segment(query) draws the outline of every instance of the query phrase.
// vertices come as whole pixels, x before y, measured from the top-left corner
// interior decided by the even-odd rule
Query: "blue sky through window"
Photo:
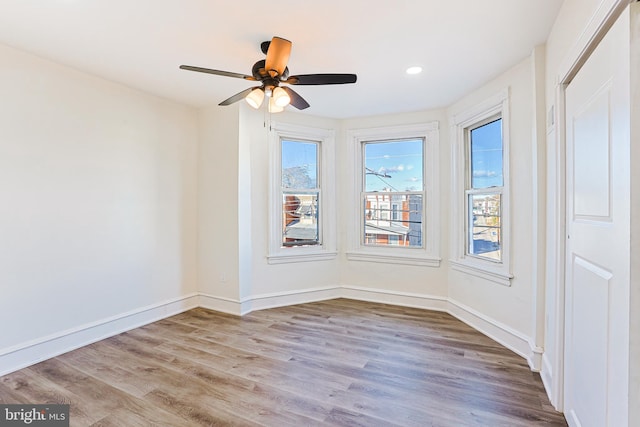
[[[499,187],[503,186],[503,168],[502,125],[502,119],[499,119],[471,130],[471,180],[472,188],[480,188]]]
[[[365,143],[365,192],[386,191],[423,191],[423,139],[411,139],[409,140],[369,143]]]
[[[317,172],[318,150],[318,144],[311,142],[303,142],[299,141],[283,140],[281,147],[282,177],[283,182],[282,186],[286,188],[296,188],[300,189],[317,187]]]

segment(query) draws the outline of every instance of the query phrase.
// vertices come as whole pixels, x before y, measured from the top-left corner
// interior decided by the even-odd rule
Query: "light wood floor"
[[[101,341],[0,378],[0,403],[71,403],[71,426],[225,426],[229,425],[300,426],[329,425],[370,426],[566,426],[565,419],[550,406],[538,375],[531,372],[523,359],[449,315],[443,313],[342,299],[254,312],[241,318],[202,309],[196,309]]]

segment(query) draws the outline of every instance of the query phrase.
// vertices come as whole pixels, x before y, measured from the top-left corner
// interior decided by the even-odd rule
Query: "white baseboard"
[[[553,374],[551,366],[551,363],[548,358],[546,353],[542,357],[542,368],[540,373],[543,384],[547,392],[547,394],[553,406],[556,407],[556,405],[553,401],[551,392],[553,389],[552,384]]]
[[[530,338],[467,306],[443,296],[396,292],[387,290],[352,286],[332,286],[294,291],[255,295],[239,300],[200,293],[190,295],[163,303],[143,308],[126,313],[6,349],[0,349],[0,376],[114,335],[197,307],[201,307],[238,316],[242,316],[253,311],[338,298],[343,298],[447,312],[462,321],[525,358],[533,371],[540,371],[543,359],[542,350],[532,346]]]
[[[198,295],[194,293],[186,296],[134,310],[54,334],[41,338],[0,350],[0,376],[4,375],[81,347],[138,327],[148,324],[197,307],[199,303]]]
[[[560,412],[563,412],[563,402],[558,383],[559,379],[554,377],[559,373],[553,371],[551,360],[549,360],[548,353],[545,353],[542,357],[542,369],[540,373],[543,384],[550,402],[555,409]]]
[[[531,339],[523,334],[463,304],[449,298],[449,307],[448,312],[455,317],[521,356],[526,359],[532,371],[540,372],[541,366],[541,357],[543,350],[532,345]]]
[[[448,305],[446,297],[412,293],[396,292],[387,290],[352,286],[343,286],[341,289],[341,297],[364,301],[389,304],[401,306],[425,309],[439,311],[447,311]]]
[[[565,417],[568,425],[570,427],[582,427],[582,425],[579,420],[574,410],[572,410],[567,413],[565,413]]]
[[[243,316],[253,311],[312,302],[333,299],[340,297],[340,287],[334,285],[333,287],[313,288],[293,291],[289,291],[274,293],[253,295],[240,300],[206,294],[199,294],[200,307],[237,316]]]
[[[239,316],[243,315],[241,308],[241,304],[240,300],[222,297],[201,293],[199,295],[199,307],[205,308],[211,310],[234,315]]]
[[[337,286],[314,288],[292,291],[254,295],[241,300],[241,315],[247,314],[253,311],[313,302],[333,299],[341,297],[341,287]]]

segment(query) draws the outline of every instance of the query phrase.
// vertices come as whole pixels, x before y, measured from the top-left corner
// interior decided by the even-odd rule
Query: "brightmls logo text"
[[[70,405],[66,404],[53,404],[49,405],[31,404],[2,404],[0,407],[0,427],[21,426],[54,427],[69,427],[69,411]]]
[[[5,420],[8,421],[22,421],[26,424],[30,424],[34,421],[46,421],[46,414],[47,416],[45,409],[39,412],[34,408],[25,412],[24,408],[19,411],[10,411],[9,408],[5,408]]]

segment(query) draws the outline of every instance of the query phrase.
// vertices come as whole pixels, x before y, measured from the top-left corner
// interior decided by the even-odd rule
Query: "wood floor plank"
[[[101,352],[99,346],[87,346],[62,355],[56,359],[73,366],[81,372],[86,374],[134,396],[140,398],[154,388],[145,382],[131,381],[131,376],[129,371],[117,365],[113,359],[106,357],[104,352]]]
[[[430,426],[447,427],[488,426],[492,427],[567,426],[563,416],[550,406],[539,376],[530,370],[525,360],[446,313],[345,299],[337,299],[255,312],[239,317],[198,308],[98,342],[0,378],[0,403],[70,403],[72,426],[297,426]]]

